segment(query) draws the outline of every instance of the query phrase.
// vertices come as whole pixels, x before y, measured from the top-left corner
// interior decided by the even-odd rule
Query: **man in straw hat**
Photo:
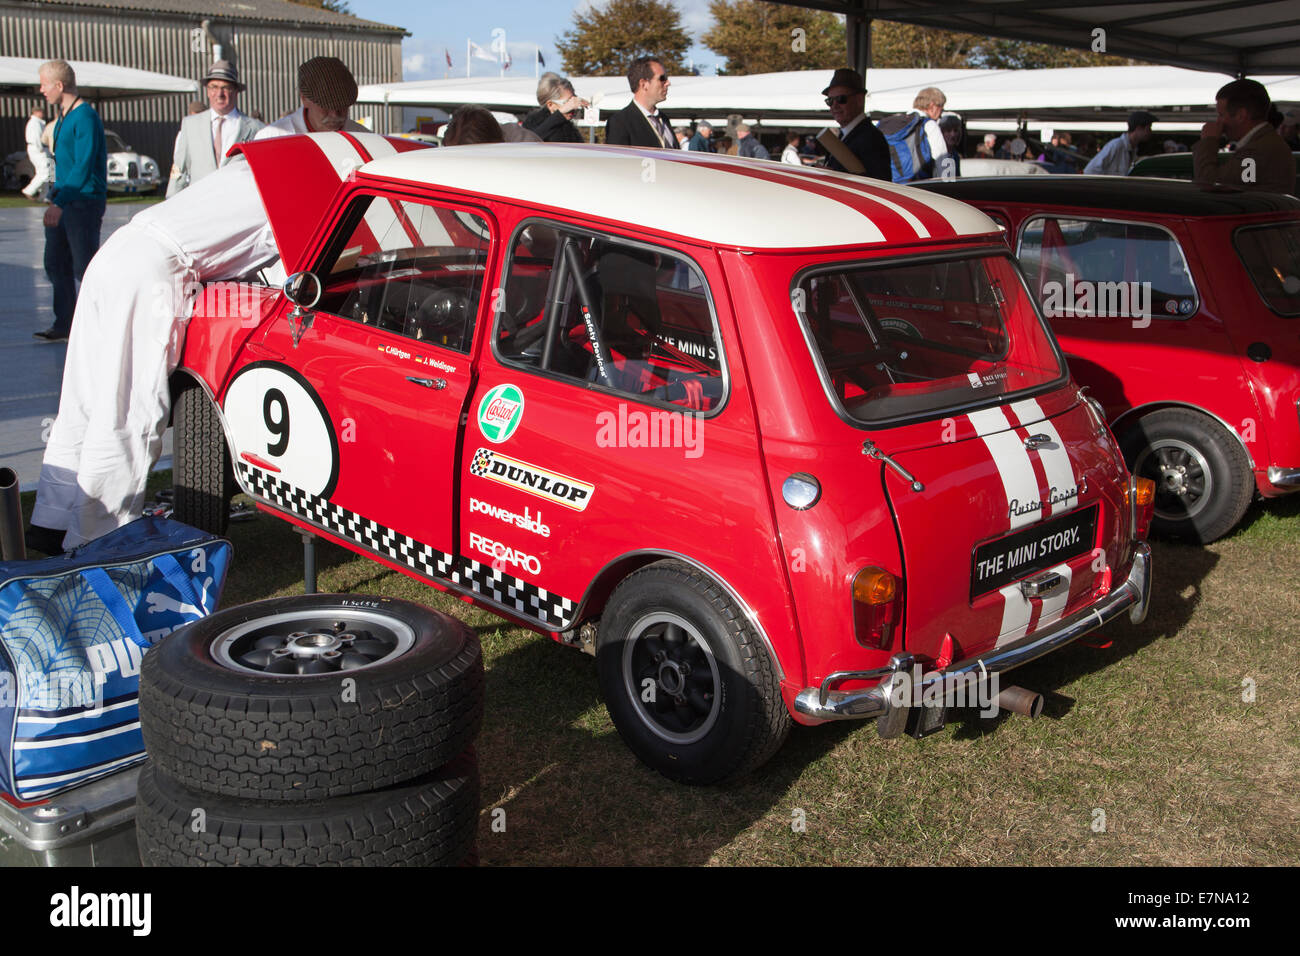
[[[348,110],[357,100],[358,88],[353,75],[342,61],[335,57],[316,57],[301,64],[298,71],[298,82],[301,107],[265,127],[257,134],[257,139],[314,132],[367,132],[367,128],[348,118]]]
[[[176,141],[172,169],[166,195],[170,197],[230,161],[227,153],[237,143],[251,140],[264,124],[241,113],[236,106],[237,95],[246,88],[240,81],[237,70],[226,60],[216,60],[202,80],[210,108],[189,116],[183,121]]]

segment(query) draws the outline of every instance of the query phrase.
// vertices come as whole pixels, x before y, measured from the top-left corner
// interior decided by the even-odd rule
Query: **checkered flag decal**
[[[565,630],[572,624],[575,602],[471,559],[455,557],[338,506],[327,499],[311,494],[241,460],[238,467],[243,487],[251,494],[342,537],[353,541],[408,567],[425,577],[444,579],[480,594],[524,616],[532,617],[555,630]],[[493,452],[479,449],[470,467],[486,471]]]
[[[487,474],[493,454],[490,450],[482,449],[478,449],[473,458],[470,467],[470,474],[476,476],[483,476]]]

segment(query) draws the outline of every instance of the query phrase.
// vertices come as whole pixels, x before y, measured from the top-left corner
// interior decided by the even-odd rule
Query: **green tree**
[[[561,55],[564,69],[569,74],[612,76],[625,73],[632,61],[641,56],[655,56],[670,73],[682,71],[691,39],[682,26],[679,11],[667,0],[611,0],[603,9],[593,7],[584,12],[574,11],[574,27],[556,39],[556,46]]]
[[[833,14],[754,0],[711,0],[709,8],[715,23],[701,39],[708,48],[726,58],[725,73],[736,75],[803,70],[831,69],[844,64],[846,45],[846,32],[843,22]]]
[[[991,69],[1033,69],[1124,65],[1133,65],[1139,61],[1082,50],[1077,50],[1046,44],[995,38],[980,38],[972,50],[969,58],[971,67]]]
[[[969,56],[983,38],[974,35],[881,20],[873,20],[871,26],[871,65],[876,68],[906,68],[949,69],[970,67]]]

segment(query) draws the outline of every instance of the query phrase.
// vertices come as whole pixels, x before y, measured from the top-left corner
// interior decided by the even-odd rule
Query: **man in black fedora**
[[[851,68],[840,68],[835,71],[828,86],[823,91],[832,117],[839,126],[838,134],[829,128],[818,139],[827,158],[826,169],[852,172],[888,182],[892,181],[888,144],[883,135],[865,114],[866,87],[861,74]]]
[[[214,62],[202,80],[210,108],[185,118],[176,141],[172,170],[166,194],[170,197],[195,181],[213,172],[227,161],[229,150],[237,143],[251,140],[264,124],[240,113],[235,104],[237,95],[245,89],[236,70],[228,61],[220,60]]]

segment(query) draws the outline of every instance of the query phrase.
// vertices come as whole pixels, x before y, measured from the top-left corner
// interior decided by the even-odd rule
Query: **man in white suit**
[[[237,143],[251,140],[264,124],[240,113],[235,104],[238,93],[245,89],[235,69],[226,60],[215,61],[202,81],[211,108],[184,119],[177,138],[171,175],[166,194],[169,198],[229,161],[228,152]]]

